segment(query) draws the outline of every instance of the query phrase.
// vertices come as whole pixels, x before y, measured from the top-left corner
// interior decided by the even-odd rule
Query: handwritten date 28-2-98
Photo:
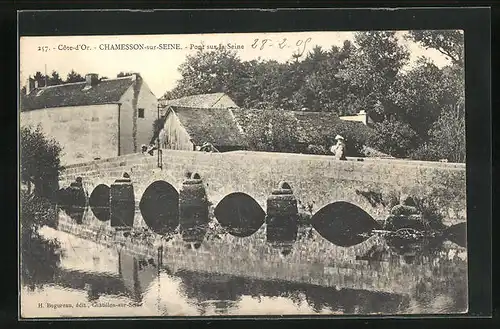
[[[256,38],[251,46],[254,49],[264,50],[267,47],[276,47],[280,49],[290,48],[293,47],[297,47],[298,55],[302,55],[305,51],[307,46],[312,40],[310,37],[304,40],[300,39],[295,42],[291,42],[286,38],[281,39],[277,41],[270,39],[260,39]]]

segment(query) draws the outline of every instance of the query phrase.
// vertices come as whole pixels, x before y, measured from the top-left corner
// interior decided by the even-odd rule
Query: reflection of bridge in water
[[[386,238],[372,233],[381,229],[381,224],[356,205],[340,201],[325,206],[310,217],[307,225],[299,224],[298,203],[289,184],[281,182],[268,197],[266,211],[251,197],[242,193],[232,193],[223,198],[215,207],[211,218],[203,182],[198,174],[191,174],[184,182],[179,192],[166,182],[157,181],[146,189],[138,206],[135,202],[134,189],[127,174],[110,186],[97,186],[88,199],[74,196],[87,194],[83,189],[62,191],[63,205],[58,229],[113,247],[119,246],[139,258],[128,258],[120,254],[119,275],[127,292],[136,300],[140,299],[140,292],[147,283],[154,280],[154,274],[140,270],[159,266],[173,273],[193,273],[210,277],[218,276],[240,278],[252,287],[248,281],[287,282],[285,285],[306,286],[313,290],[317,286],[335,296],[337,290],[403,296],[411,296],[422,281],[444,285],[458,270],[466,278],[466,261],[451,259],[442,243],[454,235],[443,234],[436,239],[418,239],[423,248],[391,249]],[[76,207],[79,217],[75,220],[71,210]],[[385,250],[385,260],[378,259]],[[376,262],[372,256],[378,253]]]
[[[406,295],[410,295],[421,280],[446,280],[448,276],[463,270],[466,279],[466,260],[458,259],[457,252],[465,253],[464,249],[452,244],[441,244],[434,255],[412,255],[415,260],[411,262],[403,256],[394,253],[382,238],[375,236],[355,246],[348,248],[335,246],[314,231],[301,228],[297,240],[290,248],[290,253],[283,255],[281,246],[271,244],[266,242],[265,226],[250,237],[242,238],[235,237],[229,234],[207,235],[198,249],[188,247],[180,235],[175,235],[168,241],[145,241],[140,238],[122,237],[123,232],[103,229],[99,237],[94,236],[93,240],[113,248],[120,247],[139,258],[145,258],[148,266],[152,267],[151,262],[157,263],[159,247],[162,247],[162,268],[168,268],[171,273],[187,271],[212,275],[222,275],[246,278],[250,280],[277,281],[299,284],[314,285],[334,289],[347,289]],[[78,236],[89,230],[75,223],[62,214],[59,225],[60,229]],[[122,270],[121,274],[133,279],[129,272],[134,266],[138,268],[146,264],[139,265],[136,261],[124,259],[123,262],[129,262],[128,270]],[[441,277],[434,277],[437,270]],[[380,250],[384,253],[384,257],[380,256]],[[378,255],[374,255],[374,250],[378,251]],[[128,287],[135,286],[129,283]]]
[[[408,296],[391,293],[372,292],[363,290],[327,288],[305,283],[295,283],[277,280],[260,280],[243,276],[219,274],[181,269],[176,270],[164,265],[160,270],[155,261],[151,258],[140,257],[124,251],[119,251],[117,259],[117,274],[96,271],[91,266],[86,270],[75,270],[60,268],[55,275],[53,283],[64,288],[68,288],[86,291],[88,302],[97,302],[101,296],[110,296],[125,297],[136,303],[143,303],[146,295],[156,300],[168,300],[169,296],[158,296],[158,286],[170,278],[179,278],[181,283],[180,290],[181,295],[199,310],[201,314],[205,313],[209,307],[216,307],[216,313],[224,314],[244,297],[249,296],[254,298],[273,297],[281,297],[289,299],[298,305],[304,300],[312,307],[315,312],[320,312],[324,307],[333,310],[341,310],[346,313],[381,312],[395,312],[408,304]]]

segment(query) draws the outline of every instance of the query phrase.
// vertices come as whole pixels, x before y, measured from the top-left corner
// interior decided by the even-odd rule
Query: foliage
[[[423,47],[435,49],[449,58],[453,64],[462,67],[464,66],[464,37],[462,31],[454,30],[414,30],[409,32],[408,38],[422,45]]]
[[[247,78],[243,70],[243,66],[239,58],[237,57],[236,52],[228,50],[224,48],[219,48],[218,50],[212,51],[208,51],[198,50],[196,54],[187,57],[185,62],[179,66],[179,71],[182,77],[177,87],[169,93],[165,95],[167,99],[178,98],[184,96],[196,94],[222,92],[227,92],[236,102],[240,101],[243,94],[239,94],[242,90],[240,86]]]
[[[56,140],[46,138],[40,126],[34,128],[29,126],[20,128],[20,166],[21,181],[29,186],[34,183],[34,193],[39,196],[50,197],[58,188],[58,178],[60,167],[60,157],[62,149]]]
[[[152,138],[150,142],[151,143],[155,142],[160,132],[163,128],[165,124],[166,117],[162,117],[154,120],[153,125],[153,134]]]
[[[120,72],[117,74],[117,78],[131,76],[134,74],[130,72]]]
[[[454,116],[448,113],[451,106],[464,103],[463,33],[459,31],[410,31],[405,38],[426,48],[435,49],[450,58],[450,65],[440,68],[424,57],[409,66],[409,51],[397,33],[392,31],[355,32],[354,42],[345,41],[342,47],[336,46],[326,49],[316,46],[299,58],[292,57],[289,61],[283,63],[272,60],[260,60],[242,61],[234,52],[221,48],[211,51],[200,51],[189,57],[179,69],[182,77],[175,88],[164,95],[169,99],[202,93],[225,92],[241,107],[245,108],[334,112],[339,115],[352,115],[364,109],[375,123],[377,137],[361,137],[351,129],[332,133],[331,140],[337,133],[347,135],[347,152],[361,153],[362,143],[393,156],[410,156],[422,159],[453,158],[463,161],[464,143],[457,144],[461,139],[452,134],[452,130],[446,128],[446,120],[456,120],[451,125],[462,131],[464,116]],[[333,141],[322,138],[313,144],[327,149]],[[261,141],[259,148],[270,149],[269,141]],[[300,151],[318,153],[324,150],[313,148]]]
[[[329,153],[328,149],[324,146],[323,145],[319,145],[311,144],[312,145],[308,145],[306,152],[308,154],[325,155],[329,154]]]
[[[399,43],[395,32],[372,31],[370,32],[358,32],[355,36],[355,42],[357,50],[346,61],[345,67],[339,71],[338,76],[349,83],[349,91],[357,97],[351,98],[354,102],[354,110],[365,109],[369,110],[371,115],[375,120],[380,121],[387,118],[389,114],[396,113],[398,109],[391,103],[391,95],[398,90],[394,86],[401,69],[408,63],[409,57],[409,51]]]
[[[459,105],[455,108],[444,110],[440,117],[434,124],[430,131],[430,139],[428,143],[421,148],[417,149],[413,155],[413,158],[429,160],[434,161],[442,159],[446,159],[450,162],[465,162],[466,158],[466,136],[464,112],[463,107]]]
[[[77,73],[73,70],[71,70],[68,74],[65,83],[72,83],[81,82],[85,81],[85,77]]]
[[[413,129],[408,124],[394,119],[390,119],[379,123],[376,123],[374,127],[375,131],[374,139],[369,142],[369,146],[388,154],[390,154],[396,157],[407,157],[412,150],[413,150],[419,145],[420,141],[419,137]]]
[[[56,240],[48,240],[43,238],[39,233],[39,229],[44,225],[48,225],[53,226],[57,213],[54,203],[47,199],[32,194],[30,195],[23,191],[20,195],[20,221],[21,241],[20,245],[21,249],[21,280],[28,288],[33,289],[41,284],[50,280],[60,261],[60,243]]]
[[[248,139],[250,149],[256,151],[279,152],[296,152],[297,150],[298,139],[297,130],[297,121],[291,116],[283,115],[280,110],[271,110],[269,111],[265,111],[254,121],[246,128],[246,135]]]

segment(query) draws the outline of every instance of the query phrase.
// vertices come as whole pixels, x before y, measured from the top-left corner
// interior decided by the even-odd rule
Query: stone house
[[[148,143],[152,136],[152,125],[157,116],[157,99],[141,76],[137,73],[126,77],[111,79],[99,79],[98,74],[86,74],[85,82],[71,83],[38,88],[30,78],[26,87],[26,93],[20,96],[20,124],[34,126],[41,125],[42,130],[48,137],[53,138],[63,147],[62,164],[85,162],[100,158],[106,158],[138,152],[142,144]]]

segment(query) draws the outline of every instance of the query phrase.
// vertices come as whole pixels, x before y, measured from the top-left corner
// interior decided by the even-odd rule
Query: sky
[[[50,73],[55,69],[64,80],[72,69],[80,74],[93,73],[113,79],[120,72],[139,72],[154,94],[158,97],[175,87],[177,80],[181,77],[178,71],[179,65],[183,63],[187,55],[196,54],[197,47],[204,46],[206,51],[209,46],[221,45],[234,48],[241,60],[263,59],[284,62],[291,59],[294,52],[309,52],[316,45],[329,50],[333,45],[342,46],[344,40],[353,40],[355,32],[289,32],[285,33],[263,33],[167,35],[128,35],[45,37],[22,37],[20,41],[20,85],[25,86],[29,75],[34,75],[37,71]],[[397,35],[401,43],[406,45],[410,51],[410,61],[414,62],[419,56],[425,56],[431,59],[437,66],[441,67],[449,63],[447,58],[436,50],[422,48],[418,44],[403,39],[404,31],[398,31]],[[113,50],[109,47],[116,44],[142,45],[143,50]],[[156,49],[145,49],[148,47]]]

